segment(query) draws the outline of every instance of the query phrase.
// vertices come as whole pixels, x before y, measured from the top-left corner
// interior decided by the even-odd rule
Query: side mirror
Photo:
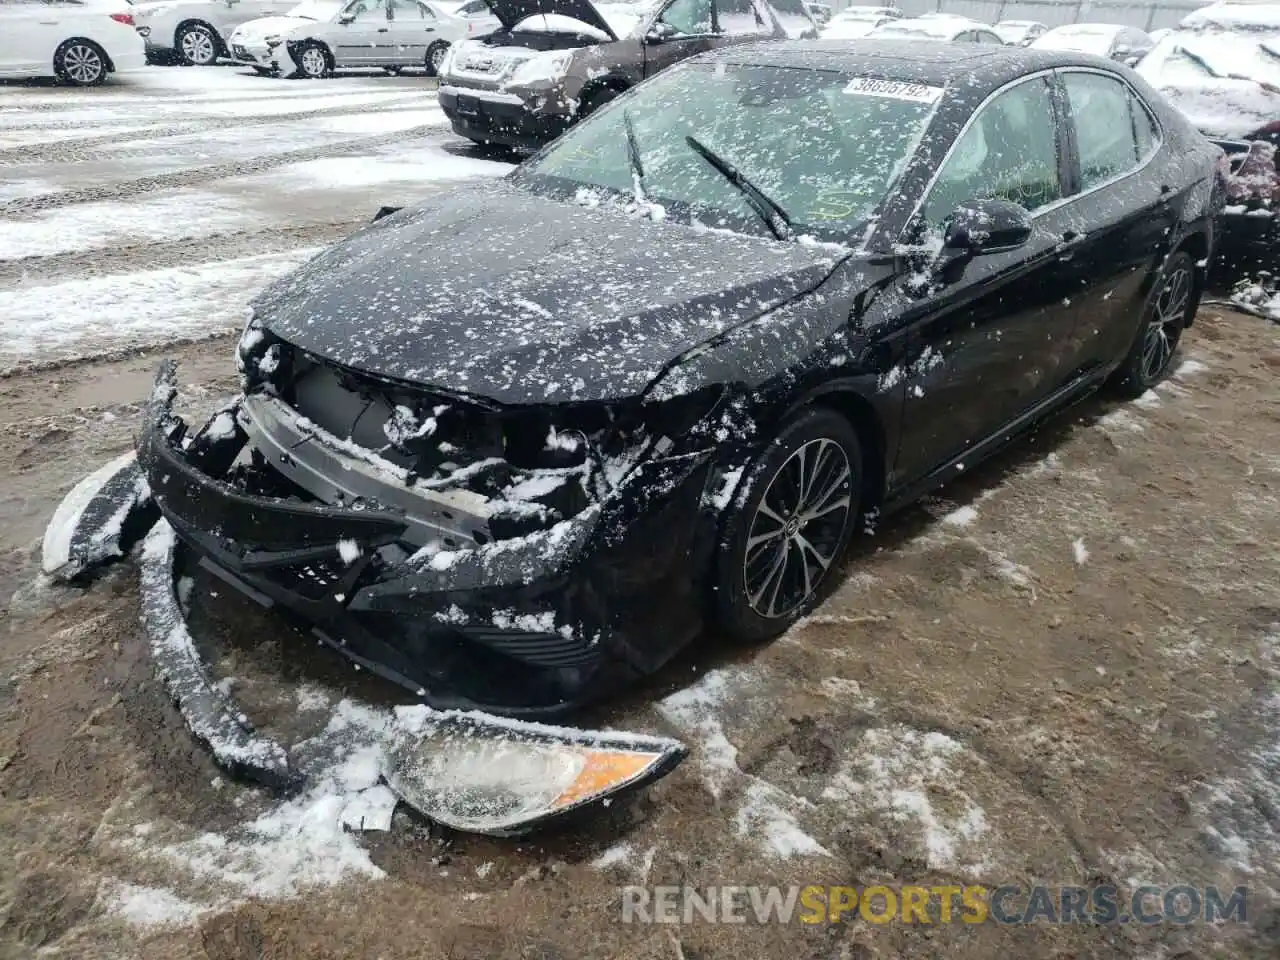
[[[355,14],[343,14],[338,18],[338,23],[342,25],[348,25],[355,21]]]
[[[944,251],[967,258],[1019,247],[1028,242],[1032,231],[1032,222],[1029,212],[1019,204],[997,199],[982,199],[968,202],[955,210],[947,220],[944,238]]]
[[[646,43],[655,44],[661,43],[677,35],[679,31],[668,23],[658,20],[648,30],[644,38]]]

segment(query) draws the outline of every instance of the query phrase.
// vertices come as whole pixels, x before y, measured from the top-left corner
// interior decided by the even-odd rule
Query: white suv
[[[208,65],[230,54],[226,42],[234,28],[247,21],[286,13],[298,0],[159,0],[134,4],[131,9],[138,27],[146,42],[148,58],[157,62],[178,62],[196,65]]]

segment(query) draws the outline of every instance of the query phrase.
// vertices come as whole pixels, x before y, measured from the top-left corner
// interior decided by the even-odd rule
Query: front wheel
[[[850,540],[859,508],[862,461],[857,434],[849,421],[831,409],[813,408],[795,415],[780,431],[743,477],[725,519],[716,565],[715,608],[717,623],[730,638],[745,643],[759,642],[778,635],[820,602],[833,582],[839,559]]]
[[[176,37],[176,47],[181,61],[187,65],[204,66],[212,65],[216,62],[220,46],[220,40],[211,28],[203,24],[188,24],[181,28]]]
[[[107,71],[106,62],[101,50],[95,44],[82,40],[73,40],[65,43],[55,52],[54,63],[55,74],[65,83],[85,87],[99,85],[104,81]]]
[[[300,75],[309,79],[318,79],[328,76],[333,71],[333,62],[327,49],[318,42],[310,41],[305,44],[298,53],[297,60]]]
[[[443,41],[436,41],[427,50],[424,65],[428,77],[438,76],[449,50],[450,45]]]
[[[1170,372],[1182,331],[1192,319],[1198,307],[1199,295],[1196,285],[1194,262],[1189,254],[1179,251],[1168,258],[1143,310],[1142,321],[1134,341],[1125,359],[1115,375],[1114,385],[1122,396],[1136,398],[1162,381]]]

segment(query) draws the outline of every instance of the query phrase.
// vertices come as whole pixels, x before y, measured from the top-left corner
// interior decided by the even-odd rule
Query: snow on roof
[[[1280,3],[1229,3],[1216,3],[1193,12],[1181,21],[1180,28],[1191,30],[1217,29],[1256,30],[1272,30],[1280,32]]]

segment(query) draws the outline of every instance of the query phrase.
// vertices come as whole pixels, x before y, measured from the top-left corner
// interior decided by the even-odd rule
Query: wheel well
[[[82,43],[92,47],[96,50],[103,59],[107,72],[115,72],[114,64],[106,50],[101,45],[90,39],[82,37],[71,37],[61,43],[55,51],[54,59],[56,64],[57,59],[62,53],[65,48],[74,43]]]
[[[812,405],[832,409],[846,418],[854,428],[858,436],[863,460],[862,497],[862,509],[864,513],[876,509],[883,503],[885,491],[886,464],[886,444],[882,425],[871,403],[857,393],[842,390],[819,395],[812,400]]]
[[[1184,238],[1174,252],[1185,252],[1193,258],[1193,275],[1195,282],[1194,296],[1198,300],[1206,286],[1209,268],[1208,260],[1209,254],[1209,246],[1208,239],[1204,233],[1195,232]]]
[[[219,31],[206,21],[196,18],[190,18],[181,22],[176,26],[174,34],[174,45],[176,50],[179,42],[178,38],[184,29],[191,26],[202,26],[210,31],[217,45],[219,53],[226,55],[228,51]]]

